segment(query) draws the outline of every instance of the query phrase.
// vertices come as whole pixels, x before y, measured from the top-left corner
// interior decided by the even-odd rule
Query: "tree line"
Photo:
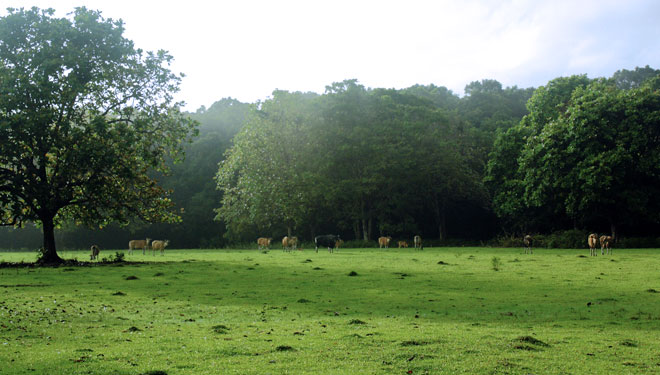
[[[1,97],[2,166],[28,170],[0,186],[3,219],[0,240],[1,248],[36,248],[42,244],[42,229],[29,226],[43,213],[53,216],[54,236],[63,247],[84,248],[95,242],[105,248],[125,248],[129,238],[168,238],[174,248],[222,247],[254,242],[256,238],[295,235],[309,242],[316,234],[331,233],[366,244],[383,235],[409,239],[415,234],[447,244],[454,240],[485,241],[497,236],[579,229],[635,236],[654,235],[660,220],[657,196],[659,172],[660,71],[649,67],[618,70],[612,77],[591,79],[584,75],[557,78],[538,88],[503,87],[498,81],[486,79],[468,84],[462,97],[439,85],[417,85],[403,89],[367,88],[355,80],[331,83],[322,94],[275,91],[269,99],[249,104],[228,97],[192,113],[179,112],[181,104],[172,102],[171,92],[178,90],[179,79],[164,66],[172,59],[164,51],[144,56],[122,37],[122,24],[103,19],[97,12],[78,9],[73,28],[112,35],[117,45],[105,43],[109,51],[95,50],[92,43],[66,53],[72,59],[62,66],[37,66],[28,74],[21,73],[16,58],[36,63],[34,56],[12,53],[10,42],[20,49],[26,39],[43,44],[39,57],[58,47],[29,34],[49,28],[29,28],[30,22],[49,24],[54,35],[67,34],[67,23],[51,22],[52,12],[20,11],[0,21],[0,32],[9,30],[6,22],[25,22],[26,35],[10,33],[0,46],[6,95]],[[41,186],[43,205],[23,202],[5,191],[20,183],[30,188]],[[103,54],[98,66],[79,65],[77,53]],[[45,209],[54,196],[66,203],[57,214]],[[43,178],[36,174],[32,183],[24,178],[34,166],[43,167]],[[42,102],[29,102],[37,95],[52,95]],[[130,99],[141,98],[140,106],[126,106]],[[71,99],[80,99],[80,105],[67,106]],[[114,47],[120,60],[110,61]],[[72,180],[78,187],[67,192]],[[34,153],[35,144],[44,152]],[[35,88],[26,94],[23,87]]]
[[[69,225],[58,231],[58,238],[66,247],[83,247],[94,241],[121,249],[131,237],[167,238],[180,247],[220,247],[252,242],[260,236],[296,235],[309,241],[315,234],[336,233],[346,239],[371,241],[383,234],[405,239],[415,234],[447,243],[485,241],[502,234],[546,233],[574,228],[634,236],[653,235],[658,223],[655,195],[658,169],[657,118],[657,70],[649,67],[618,71],[608,79],[589,79],[585,75],[557,78],[536,89],[505,87],[495,80],[472,81],[462,98],[443,87],[418,85],[401,90],[366,88],[353,79],[328,85],[324,94],[275,91],[270,99],[256,103],[243,103],[228,97],[188,115],[200,124],[198,137],[185,147],[186,160],[171,166],[171,174],[156,176],[164,187],[173,191],[171,196],[183,220],[175,224],[133,222],[128,229],[114,224],[100,231]],[[27,247],[29,236],[5,235],[3,247]]]

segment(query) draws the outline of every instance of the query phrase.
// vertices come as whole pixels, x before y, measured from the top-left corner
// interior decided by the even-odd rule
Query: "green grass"
[[[286,253],[280,251],[167,251],[165,256],[127,255],[132,264],[49,268],[0,268],[0,374],[357,374],[581,374],[660,373],[660,253],[656,250],[616,250],[613,256],[588,257],[588,250],[535,250],[534,255],[526,255],[519,249],[463,248],[436,248],[423,250],[363,250],[343,249],[336,253],[306,251]],[[0,253],[0,262],[34,261],[35,253]],[[65,252],[64,257],[86,260],[89,252]],[[101,251],[103,258],[115,251]]]

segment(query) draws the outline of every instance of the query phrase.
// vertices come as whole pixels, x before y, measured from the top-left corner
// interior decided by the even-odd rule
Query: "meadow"
[[[167,250],[165,256],[137,253],[126,256],[127,263],[50,268],[0,267],[0,374],[475,374],[660,374],[660,251],[651,249],[614,250],[614,255],[589,257],[589,250],[535,250],[534,255],[522,254],[522,249],[464,248],[392,249],[343,249],[330,255],[327,251],[189,250]],[[0,262],[34,261],[36,253],[0,253]],[[61,252],[64,258],[89,259],[88,252]],[[102,259],[116,251],[101,251]]]

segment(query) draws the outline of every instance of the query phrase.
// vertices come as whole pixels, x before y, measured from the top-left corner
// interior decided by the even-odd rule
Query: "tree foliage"
[[[614,236],[621,223],[659,222],[657,199],[660,171],[658,128],[660,116],[658,77],[622,90],[616,80],[597,79],[592,81],[583,76],[554,79],[545,87],[538,88],[528,104],[530,112],[519,125],[498,136],[489,163],[485,180],[492,190],[495,209],[499,216],[521,223],[531,215],[552,220],[564,220],[575,224],[602,227],[605,222]]]
[[[436,235],[443,239],[447,232],[445,218],[451,206],[461,201],[476,200],[484,204],[485,197],[479,176],[469,162],[470,152],[461,153],[462,145],[467,145],[461,124],[450,112],[438,107],[427,95],[417,96],[406,90],[368,89],[352,79],[327,86],[325,95],[315,96],[277,91],[270,100],[255,106],[242,132],[238,134],[217,175],[218,186],[224,193],[221,207],[217,210],[219,219],[227,223],[232,236],[240,239],[242,233],[277,235],[285,228],[288,234],[293,230],[306,232],[311,237],[324,227],[333,232],[339,229],[352,233],[356,239],[371,240],[375,235],[402,234],[407,236],[424,228],[426,216],[436,223]]]
[[[180,158],[181,142],[194,132],[194,123],[182,115],[172,96],[178,89],[180,78],[167,69],[173,58],[164,51],[144,53],[122,36],[124,30],[122,22],[103,18],[99,12],[77,7],[71,19],[53,18],[54,10],[10,9],[8,15],[0,19],[0,148],[0,218],[3,225],[19,226],[28,221],[41,223],[44,234],[43,262],[58,262],[54,238],[54,226],[68,219],[91,226],[103,226],[112,221],[124,222],[135,216],[147,221],[174,221],[179,219],[169,208],[173,205],[167,194],[147,172],[152,169],[167,172],[165,155]]]

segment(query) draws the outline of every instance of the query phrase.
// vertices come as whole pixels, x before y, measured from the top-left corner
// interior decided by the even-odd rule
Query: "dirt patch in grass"
[[[347,275],[350,276],[358,276],[358,273],[354,271],[352,271]]]
[[[288,345],[281,345],[275,348],[276,351],[284,352],[287,351],[294,351],[296,350],[292,347]]]
[[[445,262],[441,260],[442,261],[438,261],[437,264],[442,265],[450,265],[450,264]]]
[[[118,291],[114,293],[111,295],[118,296],[125,296],[126,294],[120,291]]]
[[[221,324],[220,325],[216,325],[212,327],[212,329],[215,333],[220,334],[226,334],[231,329],[225,325]]]
[[[532,351],[536,351],[543,350],[540,348],[550,347],[550,345],[538,339],[531,336],[519,336],[513,341],[513,345],[514,349]]]
[[[164,276],[164,273],[163,272],[159,272],[153,275],[156,277]]]
[[[638,343],[635,341],[630,339],[626,339],[619,343],[621,346],[632,347],[638,347]]]
[[[296,302],[301,303],[308,303],[313,302],[304,298],[302,298],[300,299]]]
[[[136,276],[133,275],[126,277],[125,280],[136,280],[140,279]]]
[[[142,331],[142,330],[134,326],[131,327],[124,331],[125,332],[137,332]]]
[[[354,325],[363,325],[368,323],[358,319],[354,319],[348,322],[350,323],[347,324]]]
[[[314,267],[313,270],[321,270],[324,268],[318,267]]]

